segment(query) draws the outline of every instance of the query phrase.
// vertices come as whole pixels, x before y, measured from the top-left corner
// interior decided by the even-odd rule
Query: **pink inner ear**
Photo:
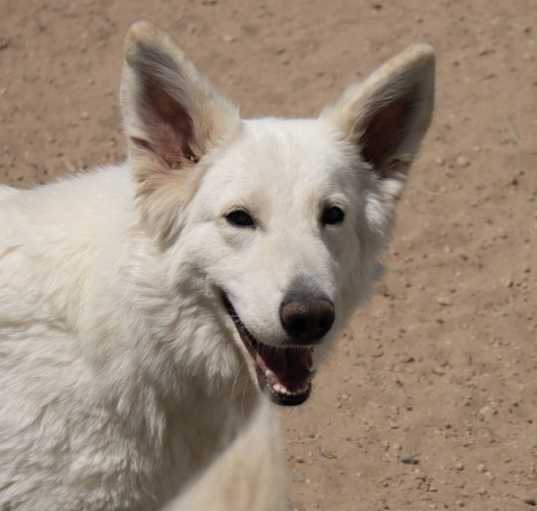
[[[193,139],[193,125],[191,117],[183,106],[177,101],[154,80],[144,80],[142,100],[147,132],[151,141],[147,145],[172,168],[180,167],[185,161],[193,159],[193,152],[191,146]]]
[[[180,99],[185,93],[180,88],[182,76],[178,67],[172,57],[159,49],[147,46],[139,47],[137,59],[133,64],[134,69],[138,72],[140,83],[140,89],[137,98],[137,108],[147,136],[147,140],[133,139],[135,144],[158,155],[171,168],[181,167],[187,160],[196,160],[192,148],[194,141],[194,130],[192,118],[186,106]]]
[[[414,108],[414,94],[408,94],[393,100],[383,105],[373,107],[373,112],[366,122],[366,126],[359,140],[362,148],[362,154],[365,160],[372,164],[375,170],[383,177],[387,177],[390,172],[390,166],[386,165],[390,159],[394,157],[408,133],[409,125],[412,119]]]

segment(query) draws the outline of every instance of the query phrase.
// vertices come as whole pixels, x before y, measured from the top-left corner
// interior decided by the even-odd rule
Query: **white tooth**
[[[273,388],[276,392],[285,394],[289,394],[289,391],[281,384],[277,382],[273,385]]]
[[[301,387],[298,388],[290,392],[294,395],[301,394],[307,391],[308,387],[306,384],[305,386]]]
[[[266,379],[270,384],[274,384],[278,382],[276,375],[271,371],[270,370],[266,370],[264,373]]]

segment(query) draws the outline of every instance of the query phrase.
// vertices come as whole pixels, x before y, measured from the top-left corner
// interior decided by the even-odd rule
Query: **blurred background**
[[[435,46],[439,55],[436,116],[402,202],[395,240],[385,258],[387,271],[371,302],[357,314],[316,381],[313,398],[302,408],[282,411],[290,464],[293,504],[298,511],[314,509],[348,511],[453,509],[527,511],[537,506],[537,6],[536,0],[329,0],[53,0],[0,0],[0,182],[25,187],[65,174],[123,158],[124,152],[117,97],[124,34],[132,21],[144,18],[166,29],[219,88],[241,106],[243,116],[313,116],[350,81],[359,79],[409,44],[425,40]]]

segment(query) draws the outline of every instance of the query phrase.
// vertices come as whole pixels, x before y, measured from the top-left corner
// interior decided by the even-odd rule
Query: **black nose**
[[[280,307],[280,319],[283,327],[287,334],[296,342],[302,344],[312,344],[319,341],[330,329],[335,319],[335,314],[334,305],[328,298],[322,297],[311,297],[296,295],[289,295],[282,303]]]

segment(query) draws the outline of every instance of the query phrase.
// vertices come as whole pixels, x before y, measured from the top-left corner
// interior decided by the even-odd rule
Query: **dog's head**
[[[365,296],[376,271],[378,255],[392,228],[395,207],[409,168],[430,122],[433,105],[434,75],[434,51],[427,45],[414,46],[390,61],[363,82],[350,86],[336,102],[323,110],[318,119],[298,120],[266,119],[241,121],[237,109],[217,92],[167,36],[145,23],[137,23],[128,31],[122,89],[122,105],[131,163],[134,170],[143,225],[163,250],[178,250],[183,258],[193,263],[220,302],[215,314],[222,316],[261,384],[279,404],[301,404],[309,395],[312,372],[312,352],[315,346],[325,343],[346,321],[359,300]]]

